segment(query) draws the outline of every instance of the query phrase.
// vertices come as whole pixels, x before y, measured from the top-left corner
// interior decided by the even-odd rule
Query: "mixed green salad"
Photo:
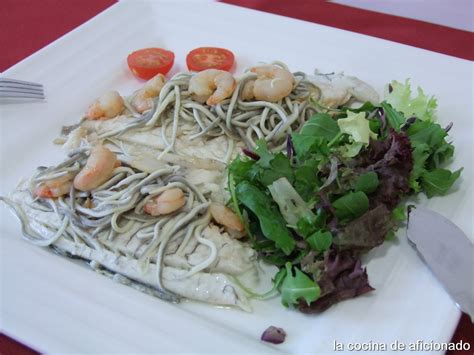
[[[445,128],[435,122],[436,99],[426,96],[419,87],[417,97],[412,97],[409,81],[401,83],[395,81],[388,85],[385,100],[378,106],[368,103],[357,109],[344,107],[315,114],[303,127],[300,132],[288,136],[286,153],[281,152],[273,153],[268,150],[264,141],[259,141],[256,148],[235,159],[228,167],[229,189],[234,210],[245,223],[250,242],[263,260],[280,268],[273,280],[275,290],[280,291],[283,306],[293,306],[306,313],[322,312],[337,302],[364,294],[374,289],[369,285],[367,271],[361,265],[360,256],[391,238],[406,216],[405,200],[408,196],[423,192],[429,197],[445,194],[459,177],[462,169],[453,172],[444,167],[453,156],[454,147],[446,138],[451,125]]]

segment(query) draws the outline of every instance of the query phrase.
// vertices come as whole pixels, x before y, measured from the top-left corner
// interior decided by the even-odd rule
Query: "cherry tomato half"
[[[135,51],[128,55],[127,60],[128,65],[133,74],[139,78],[147,80],[150,79],[159,73],[164,75],[168,73],[172,67],[174,62],[174,53],[170,51],[160,48],[146,48]]]
[[[232,66],[234,62],[234,54],[230,51],[226,49],[213,47],[201,47],[193,50],[187,54],[186,61],[189,71],[200,71],[211,68],[223,70],[228,71]]]

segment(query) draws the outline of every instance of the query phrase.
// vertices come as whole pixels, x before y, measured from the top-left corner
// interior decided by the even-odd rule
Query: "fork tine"
[[[13,92],[5,93],[1,93],[0,91],[0,99],[14,99],[18,98],[23,99],[36,99],[40,100],[45,98],[43,94],[20,93],[11,93]]]
[[[22,93],[20,92],[31,93],[35,93],[42,94],[44,89],[40,88],[20,87],[5,87],[0,85],[0,92],[17,92]]]
[[[33,85],[35,86],[21,84],[13,83],[4,83],[0,82],[0,90],[16,90],[35,91],[43,91],[43,87],[41,86]]]
[[[0,85],[4,84],[9,85],[29,86],[32,87],[41,87],[42,89],[43,85],[41,84],[35,83],[26,81],[13,79],[5,78],[0,78]]]
[[[22,99],[43,100],[45,99],[43,85],[35,83],[20,80],[4,78],[0,78],[0,99]]]

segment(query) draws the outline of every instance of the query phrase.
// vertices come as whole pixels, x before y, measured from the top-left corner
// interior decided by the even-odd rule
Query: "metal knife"
[[[474,321],[474,246],[471,240],[464,234],[462,230],[449,220],[441,215],[431,210],[421,207],[409,208],[408,224],[407,227],[407,237],[413,244],[433,273],[441,283],[460,309],[469,315],[472,321]]]

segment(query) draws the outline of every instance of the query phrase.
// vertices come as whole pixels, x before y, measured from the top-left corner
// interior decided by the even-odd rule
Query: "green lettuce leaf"
[[[327,156],[329,154],[329,150],[327,144],[328,143],[325,138],[316,136],[304,135],[300,133],[292,133],[292,140],[293,144],[297,157],[301,158],[305,158],[311,154],[319,154],[323,156]]]
[[[369,206],[369,201],[367,195],[361,191],[355,192],[350,192],[336,200],[332,204],[335,209],[337,217],[342,221],[346,221],[355,219],[361,216],[368,210]]]
[[[406,117],[415,116],[421,120],[426,121],[433,121],[435,112],[438,103],[434,97],[427,97],[419,86],[417,89],[418,95],[412,98],[412,94],[409,79],[407,79],[404,84],[397,81],[391,81],[392,92],[386,91],[385,100],[393,106],[397,110],[403,113]]]
[[[294,169],[292,168],[290,160],[282,153],[272,154],[268,149],[264,140],[258,140],[255,150],[260,158],[257,161],[245,158],[237,157],[229,166],[229,171],[237,185],[240,181],[250,181],[254,183],[259,183],[264,187],[271,184],[276,180],[282,177],[287,178],[292,184],[294,181]]]
[[[416,192],[420,192],[421,188],[419,180],[424,171],[425,173],[427,161],[430,155],[429,151],[429,146],[424,143],[419,143],[414,146],[414,148],[412,152],[413,166],[410,176],[409,181],[409,185],[411,189]]]
[[[316,211],[316,215],[314,215],[309,218],[301,218],[297,223],[297,227],[298,233],[304,237],[309,237],[313,233],[325,227],[326,225],[327,214],[324,209],[320,208]]]
[[[294,240],[287,227],[285,221],[274,204],[271,198],[265,194],[257,187],[246,181],[239,183],[236,187],[236,193],[238,200],[258,218],[263,235],[268,239],[274,241],[276,246],[288,256],[294,250],[295,244]]]
[[[320,296],[320,289],[318,284],[296,267],[294,267],[294,274],[293,276],[292,266],[290,262],[285,263],[286,275],[280,287],[281,297],[282,304],[286,307],[290,305],[297,305],[300,299],[304,299],[308,305]]]
[[[307,238],[306,240],[311,248],[312,249],[319,252],[323,252],[329,249],[332,243],[333,239],[332,235],[330,232],[326,231],[316,231]]]
[[[384,110],[388,124],[388,125],[394,129],[398,132],[400,132],[400,127],[405,123],[406,119],[404,115],[393,108],[391,105],[386,102],[381,102],[381,106]]]
[[[445,137],[447,136],[447,132],[438,124],[433,123],[428,121],[421,121],[417,120],[415,123],[410,126],[407,132],[411,141],[412,145],[422,143],[427,144],[431,148],[436,148],[445,143]]]
[[[410,188],[417,192],[424,190],[428,197],[445,194],[453,184],[460,174],[461,170],[454,172],[440,168],[441,165],[449,160],[454,155],[454,146],[446,141],[447,133],[440,125],[429,121],[423,121],[417,120],[414,124],[410,126],[407,132],[412,146],[413,169],[410,175]]]
[[[437,168],[444,163],[451,159],[454,153],[454,146],[446,141],[448,135],[444,129],[439,124],[426,121],[416,121],[408,130],[408,134],[410,137],[410,141],[414,149],[424,144],[429,154],[428,158],[426,160],[426,167],[429,169]]]
[[[268,168],[260,169],[258,175],[258,179],[263,186],[267,186],[271,184],[278,179],[284,177],[293,184],[294,178],[294,172],[290,162],[288,158],[282,153],[278,153],[270,160]],[[260,160],[256,162],[259,167]]]
[[[266,143],[264,139],[260,139],[256,141],[255,153],[256,152],[260,158],[258,161],[259,166],[263,167],[264,168],[270,168],[270,161],[274,159],[274,155],[270,152],[269,151],[266,145]]]
[[[361,191],[367,194],[369,194],[375,191],[379,185],[379,181],[377,173],[372,171],[363,174],[359,176],[355,182],[354,190],[357,191]]]
[[[424,190],[428,197],[432,197],[436,195],[443,195],[447,193],[454,183],[459,177],[461,173],[462,168],[454,172],[444,169],[435,169],[431,171],[425,171],[421,176],[421,183]]]
[[[295,168],[294,172],[295,176],[294,186],[296,190],[303,198],[307,202],[312,199],[321,183],[317,175],[317,165],[312,164],[309,161],[309,164],[306,164],[299,167]]]
[[[327,146],[327,142],[331,140],[339,134],[340,130],[335,120],[331,118],[331,115],[319,113],[311,117],[304,125],[299,133],[292,133],[292,139],[295,150],[297,156],[301,158],[310,154],[319,153],[326,157],[329,153],[329,149]]]
[[[335,120],[328,114],[323,113],[319,113],[312,116],[305,124],[300,131],[301,135],[308,136],[312,136],[323,137],[329,141],[333,139],[340,131],[338,126]]]
[[[407,208],[404,203],[403,203],[398,206],[392,211],[392,216],[394,219],[394,220],[399,222],[407,220]]]
[[[452,144],[447,143],[443,144],[442,144],[435,149],[431,156],[431,166],[434,167],[438,167],[452,158],[454,154],[454,147]]]
[[[231,162],[228,167],[229,174],[232,175],[236,184],[242,181],[250,178],[250,173],[253,167],[256,162],[252,160],[239,156]]]

